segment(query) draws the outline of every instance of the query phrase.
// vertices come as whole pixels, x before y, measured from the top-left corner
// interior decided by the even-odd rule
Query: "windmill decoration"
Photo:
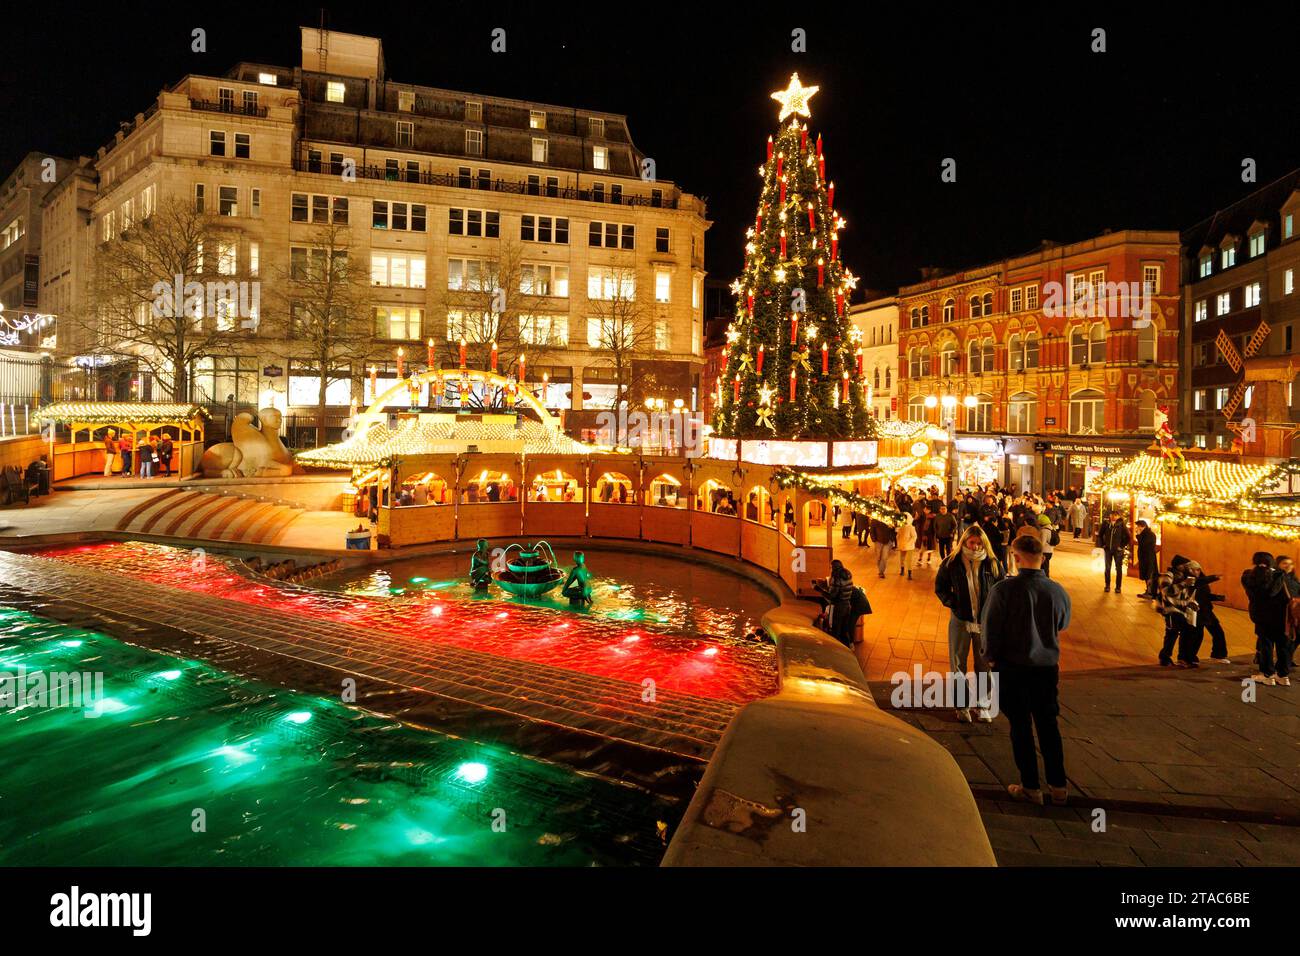
[[[1259,351],[1270,333],[1271,328],[1266,321],[1262,321],[1240,352],[1225,331],[1221,329],[1215,341],[1219,353],[1235,374],[1241,375],[1228,400],[1221,410],[1225,418],[1231,419],[1240,407],[1247,389],[1244,368],[1245,359],[1253,358]]]

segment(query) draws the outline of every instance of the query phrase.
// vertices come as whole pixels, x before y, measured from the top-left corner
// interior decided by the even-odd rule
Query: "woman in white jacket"
[[[906,573],[908,579],[912,579],[912,571],[909,560],[911,554],[915,550],[918,536],[911,515],[904,513],[902,526],[897,529],[897,547],[900,559],[900,576]]]

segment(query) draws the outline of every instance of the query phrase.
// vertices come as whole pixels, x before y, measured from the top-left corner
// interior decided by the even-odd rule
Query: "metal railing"
[[[207,100],[190,99],[191,109],[197,110],[260,117],[265,118],[268,114],[268,108],[264,106],[255,106],[232,103],[215,102]]]
[[[356,178],[497,192],[512,194],[597,202],[608,204],[673,209],[678,208],[679,199],[676,195],[648,196],[633,194],[615,194],[606,189],[599,191],[550,185],[543,181],[535,182],[527,180],[487,179],[472,175],[396,169],[372,164],[354,167]],[[299,157],[295,161],[295,169],[300,172],[317,173],[324,175],[339,176],[344,172],[344,164]]]

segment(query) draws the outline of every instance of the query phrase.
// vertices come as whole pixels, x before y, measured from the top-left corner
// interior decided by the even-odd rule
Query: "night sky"
[[[840,248],[865,288],[889,290],[917,280],[922,266],[960,268],[1031,250],[1042,240],[1072,241],[1120,228],[1184,229],[1252,189],[1240,181],[1242,157],[1255,158],[1261,185],[1300,165],[1294,29],[1260,16],[1089,11],[1077,16],[982,6],[973,13],[950,14],[931,4],[869,5],[871,15],[823,16],[839,4],[784,5],[808,12],[775,17],[763,6],[630,4],[624,14],[609,5],[465,3],[337,4],[326,9],[329,28],[382,37],[390,79],[627,114],[635,145],[656,159],[659,175],[708,200],[713,227],[705,238],[712,277],[730,280],[740,268],[744,229],[754,216],[764,142],[776,125],[776,104],[767,94],[784,87],[792,69],[822,90],[811,100],[813,132],[822,132],[838,207],[849,223]],[[12,4],[4,16],[8,41],[0,61],[0,161],[6,173],[30,150],[90,155],[161,90],[191,72],[218,76],[239,60],[298,65],[300,24],[317,25],[319,5],[232,2],[217,4]],[[505,55],[489,53],[489,31],[498,25],[508,30]],[[1091,29],[1106,27],[1108,53],[1090,53]],[[190,30],[207,29],[208,53],[190,52]],[[790,52],[790,30],[807,30],[808,53]],[[957,159],[957,183],[940,183],[940,162]]]

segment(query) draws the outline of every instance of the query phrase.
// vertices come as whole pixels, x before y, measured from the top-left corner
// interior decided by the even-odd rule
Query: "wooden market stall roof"
[[[530,420],[522,420],[518,426],[491,421],[449,420],[436,421],[408,419],[392,430],[380,423],[341,442],[299,453],[295,460],[304,466],[337,469],[374,466],[394,459],[430,454],[460,454],[470,446],[506,442],[520,442],[526,455],[567,455],[584,456],[599,450]]]
[[[160,403],[93,401],[64,401],[41,407],[35,415],[38,422],[64,424],[71,427],[73,431],[88,430],[106,426],[116,426],[123,430],[140,431],[168,425],[192,431],[201,431],[207,412],[202,406],[186,403]]]
[[[1246,463],[1209,459],[1201,460],[1189,459],[1180,473],[1169,473],[1161,456],[1140,454],[1099,477],[1095,482],[1096,489],[1104,494],[1111,491],[1143,495],[1174,502],[1185,499],[1198,504],[1222,504],[1251,509],[1266,495],[1292,495],[1291,478],[1300,475],[1300,459],[1287,459],[1270,463]]]

